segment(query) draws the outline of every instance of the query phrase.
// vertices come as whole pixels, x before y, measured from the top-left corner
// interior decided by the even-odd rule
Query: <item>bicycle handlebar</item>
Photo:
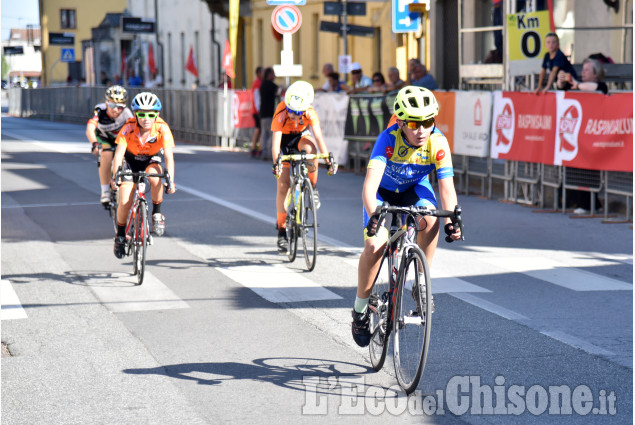
[[[385,202],[377,208],[374,215],[379,215],[377,225],[378,227],[383,225],[387,213],[398,213],[407,214],[411,216],[421,215],[422,216],[432,216],[442,218],[451,218],[453,227],[458,225],[461,233],[461,240],[465,240],[464,235],[464,229],[462,219],[462,208],[458,205],[456,205],[453,211],[447,210],[429,209],[428,207],[418,206],[392,206]],[[371,236],[371,231],[368,227],[372,225],[372,221],[369,220],[369,223],[367,227],[368,235]],[[454,240],[448,235],[445,239],[449,244]]]
[[[169,174],[167,170],[160,174],[154,173],[147,173],[144,171],[135,172],[128,170],[124,171],[120,169],[116,174],[115,179],[115,183],[118,187],[122,184],[121,178],[127,176],[138,177],[142,178],[153,177],[157,177],[162,178],[167,182],[163,184],[167,188],[171,180]],[[167,195],[171,193],[166,191]]]
[[[304,161],[318,159],[328,159],[330,164],[329,175],[333,175],[337,173],[338,165],[335,160],[332,152],[327,153],[313,154],[308,154],[303,150],[300,154],[289,154],[285,155],[279,154],[276,163],[274,163],[274,174],[278,179],[279,175],[275,173],[276,168],[277,166],[277,170],[281,170],[282,162],[291,161]]]

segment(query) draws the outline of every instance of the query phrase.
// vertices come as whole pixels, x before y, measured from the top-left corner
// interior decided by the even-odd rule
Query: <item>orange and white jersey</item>
[[[151,133],[145,142],[141,141],[139,135],[139,128],[134,117],[128,120],[119,132],[115,144],[126,146],[126,151],[134,155],[152,155],[157,154],[163,147],[174,147],[174,140],[170,129],[167,123],[159,117],[156,120],[151,130]]]
[[[281,101],[278,105],[274,113],[271,126],[271,132],[281,131],[284,134],[289,134],[302,133],[309,126],[319,125],[319,120],[316,112],[312,106],[303,113],[299,120],[291,119],[286,109],[286,105],[284,101]]]

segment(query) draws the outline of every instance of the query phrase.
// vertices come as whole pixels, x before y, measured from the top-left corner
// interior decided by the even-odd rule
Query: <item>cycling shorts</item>
[[[313,138],[308,130],[301,133],[282,134],[281,141],[281,147],[280,145],[282,155],[299,154],[300,152],[299,148],[299,144],[302,139],[306,139],[315,145]]]
[[[102,146],[102,152],[105,151],[114,151],[116,148],[115,140],[108,140],[101,137],[99,133],[97,131],[95,132],[96,136],[97,142],[101,144]]]
[[[124,158],[123,170],[128,171],[137,172],[144,171],[152,164],[162,164],[164,157],[164,153],[162,148],[159,152],[153,155],[135,155],[129,152],[126,152]],[[122,177],[122,182],[137,182],[136,177],[133,181],[133,176],[126,176]]]
[[[432,192],[431,196],[424,186],[420,185],[415,185],[403,193],[393,192],[379,187],[376,197],[376,205],[381,206],[385,201],[394,206],[424,206],[436,209],[437,207],[437,203]],[[370,217],[368,215],[365,208],[363,208],[363,220],[364,230],[367,225]],[[363,235],[366,235],[365,230]]]

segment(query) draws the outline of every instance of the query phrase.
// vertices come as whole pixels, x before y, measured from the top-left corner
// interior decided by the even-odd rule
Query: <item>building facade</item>
[[[40,28],[30,27],[28,28],[11,28],[8,40],[3,40],[2,43],[3,52],[17,52],[20,48],[23,53],[9,54],[4,54],[9,66],[8,82],[12,85],[20,85],[24,87],[37,87],[40,81],[42,68],[41,55],[41,32]],[[5,46],[10,48],[5,50]]]

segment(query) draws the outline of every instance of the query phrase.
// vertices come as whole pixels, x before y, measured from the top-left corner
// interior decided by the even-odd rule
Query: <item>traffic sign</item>
[[[74,45],[75,41],[75,33],[59,33],[49,32],[49,45]]]
[[[356,16],[366,16],[366,2],[361,2],[357,3],[347,2],[346,5],[346,9],[347,15]],[[342,12],[342,2],[326,1],[324,3],[324,15],[340,15]]]
[[[293,34],[300,28],[302,21],[301,13],[297,7],[290,5],[282,5],[275,8],[272,14],[272,24],[277,32],[284,34]]]
[[[121,24],[122,32],[135,33],[155,33],[155,20],[150,18],[128,17],[121,17]]]
[[[298,6],[302,5],[306,5],[306,0],[267,0],[267,4],[270,5],[276,5],[274,6],[283,5],[294,5]]]
[[[409,12],[409,3],[424,3],[424,1],[416,0],[393,0],[392,15],[392,29],[394,34],[395,33],[416,32],[420,30],[420,14],[416,12]]]
[[[354,36],[361,36],[374,37],[376,31],[374,27],[370,27],[357,25],[352,25],[348,24],[350,25],[346,25],[346,31],[347,35]],[[343,25],[337,22],[321,21],[319,30],[321,31],[332,32],[341,34],[343,29]]]
[[[6,46],[2,48],[5,56],[23,54],[23,46]]]
[[[74,48],[62,48],[61,51],[61,61],[64,62],[75,62],[75,52]]]

